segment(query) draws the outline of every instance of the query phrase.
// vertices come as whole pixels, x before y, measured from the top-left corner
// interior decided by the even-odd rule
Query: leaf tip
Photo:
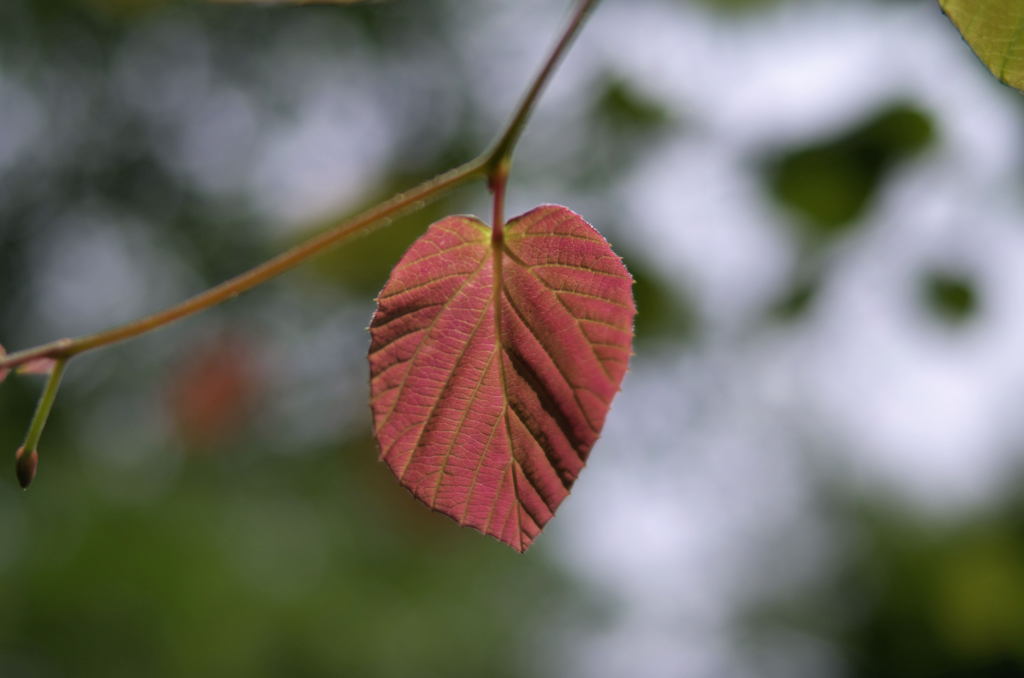
[[[38,453],[36,449],[26,454],[25,447],[20,447],[16,454],[16,473],[19,484],[22,489],[27,489],[32,482],[36,474],[38,466]]]

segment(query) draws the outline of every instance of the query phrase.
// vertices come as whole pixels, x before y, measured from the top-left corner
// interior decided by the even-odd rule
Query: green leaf
[[[1002,82],[1024,91],[1024,2],[1020,0],[939,0],[943,10],[955,25],[976,54]]]

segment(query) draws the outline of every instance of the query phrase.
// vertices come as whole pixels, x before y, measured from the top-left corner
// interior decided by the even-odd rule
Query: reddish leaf
[[[56,365],[57,361],[52,358],[47,358],[43,357],[28,361],[17,368],[17,373],[24,375],[48,375],[52,373]]]
[[[56,360],[52,358],[45,358],[37,358],[24,363],[15,368],[16,373],[21,374],[46,375],[50,374],[53,370],[56,364]],[[10,372],[8,368],[0,368],[0,382],[3,382]],[[0,344],[0,358],[3,358],[6,354],[4,347]]]
[[[499,257],[492,246],[490,228],[473,217],[449,217],[432,225],[405,254],[382,291],[370,329],[371,404],[381,456],[406,488],[426,505],[524,552],[569,492],[601,430],[611,402],[623,379],[631,352],[634,307],[629,273],[604,239],[580,217],[564,207],[546,205],[507,223]]]

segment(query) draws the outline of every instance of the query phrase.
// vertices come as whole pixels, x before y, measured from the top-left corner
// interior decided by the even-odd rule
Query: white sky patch
[[[864,473],[929,510],[957,511],[990,501],[1001,486],[1004,472],[1013,465],[1022,430],[1012,406],[1024,393],[1024,322],[1019,311],[1019,300],[1024,297],[1024,238],[1016,212],[1003,212],[987,197],[964,195],[964,207],[976,201],[970,217],[952,214],[940,222],[880,220],[838,265],[806,337],[807,404],[819,415],[818,428],[844,443],[850,462]],[[921,280],[934,270],[966,276],[977,284],[980,305],[976,319],[964,328],[948,328],[921,308]],[[912,214],[911,205],[893,206],[901,214]],[[918,194],[915,205],[927,199]]]
[[[641,248],[668,275],[681,283],[688,290],[697,290],[695,300],[710,331],[734,330],[749,319],[780,291],[793,264],[792,239],[772,221],[764,198],[749,171],[730,150],[708,140],[680,139],[653,156],[644,168],[624,184],[622,192],[631,209],[631,234],[637,236],[633,246]]]
[[[269,221],[288,224],[301,223],[337,210],[376,184],[390,148],[388,128],[364,92],[337,91],[335,83],[323,82],[324,87],[296,106],[293,119],[279,124],[272,130],[258,161],[252,180],[252,192]]]
[[[189,290],[188,283],[195,289],[198,285],[193,276],[149,238],[152,229],[132,228],[133,218],[95,204],[84,204],[62,215],[63,227],[55,228],[54,235],[39,245],[33,256],[33,296],[40,301],[36,311],[42,336],[76,336],[133,320],[145,314],[181,300]]]

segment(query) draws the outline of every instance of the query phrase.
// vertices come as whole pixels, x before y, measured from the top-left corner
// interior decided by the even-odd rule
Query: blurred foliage
[[[614,73],[607,73],[588,88],[592,94],[586,112],[586,128],[589,132],[586,156],[571,165],[576,173],[573,181],[584,187],[598,186],[607,183],[609,177],[620,175],[634,166],[670,131],[680,125],[674,113],[665,105]]]
[[[1024,674],[1024,551],[1024,504],[1011,502],[967,517],[938,521],[909,513],[906,508],[882,501],[851,497],[846,491],[832,487],[835,496],[825,502],[833,516],[842,555],[835,562],[831,576],[815,581],[786,597],[770,598],[751,608],[745,621],[751,639],[783,629],[806,636],[831,649],[844,668],[841,675],[859,678],[1014,678]]]
[[[784,0],[696,0],[699,2],[715,10],[727,13],[740,13],[761,10],[780,3]]]
[[[801,277],[785,291],[783,295],[768,309],[768,317],[772,319],[787,322],[796,321],[803,317],[811,308],[819,291],[820,283],[816,278]]]
[[[958,678],[1008,678],[1024,674],[1024,577],[1024,513],[1019,506],[1009,506],[1003,512],[945,526],[912,521],[893,512],[869,511],[860,522],[859,558],[843,580],[854,589],[846,591],[850,598],[867,601],[865,613],[851,624],[844,641],[853,675],[883,678],[913,675]]]
[[[812,307],[820,287],[823,263],[818,250],[853,230],[861,223],[860,218],[894,169],[924,151],[936,141],[933,123],[926,113],[906,103],[896,103],[849,128],[817,142],[779,153],[763,161],[764,174],[770,193],[783,206],[792,212],[806,257],[790,285],[768,310],[769,318],[790,322],[797,320]],[[933,289],[930,282],[924,300],[925,304],[945,317],[957,303],[951,296],[957,294],[951,289]]]
[[[296,457],[251,447],[235,454],[190,459],[172,473],[173,490],[141,498],[123,486],[137,480],[131,469],[92,458],[50,457],[44,481],[24,496],[6,484],[0,491],[4,547],[18,552],[2,558],[0,648],[5,676],[334,676],[524,676],[519,647],[531,641],[532,619],[566,595],[566,583],[544,566],[544,560],[510,558],[503,546],[462,530],[423,508],[379,471],[371,440],[356,439],[340,447]],[[69,449],[59,430],[50,432],[49,450]]]
[[[843,233],[855,223],[890,171],[899,164],[926,149],[933,141],[934,135],[931,122],[927,114],[907,104],[896,104],[854,127],[835,136],[804,147],[787,151],[766,161],[766,179],[773,195],[800,217],[800,223],[808,237],[815,240],[827,239]]]
[[[629,82],[617,77],[608,79],[595,102],[594,115],[600,118],[610,126],[632,132],[645,132],[654,131],[671,121],[672,117],[666,107],[658,104],[636,91]]]
[[[641,257],[634,256],[626,249],[622,256],[634,280],[633,292],[638,311],[635,321],[635,340],[638,351],[653,348],[659,344],[677,346],[687,342],[693,338],[698,329],[698,318],[691,301],[685,298],[647,262]]]
[[[688,5],[698,3],[718,12],[728,15],[744,15],[766,10],[787,3],[794,4],[794,0],[672,0],[676,3]],[[910,4],[922,0],[874,0],[879,2],[892,3],[902,2]],[[965,0],[969,3],[973,0]],[[1011,2],[1014,0],[1005,0]]]
[[[977,312],[978,302],[975,286],[969,277],[946,271],[933,271],[924,277],[921,283],[922,293],[926,306],[941,320],[951,325],[962,325],[971,319]]]

